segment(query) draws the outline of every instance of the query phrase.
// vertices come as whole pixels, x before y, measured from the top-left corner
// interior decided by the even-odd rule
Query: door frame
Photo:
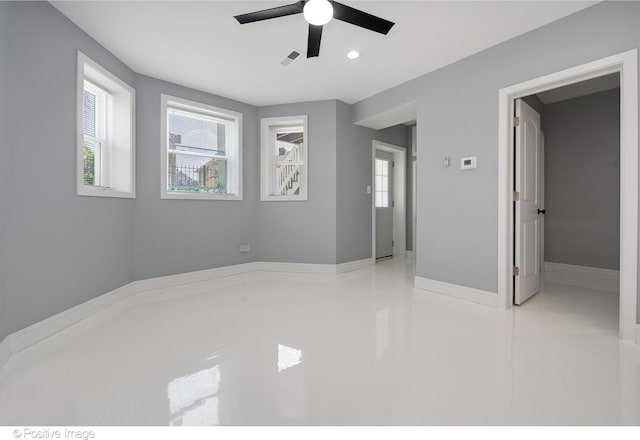
[[[375,195],[375,159],[377,150],[389,152],[393,154],[393,160],[398,166],[393,168],[393,194],[394,198],[393,217],[393,239],[394,243],[393,252],[394,257],[400,255],[404,257],[406,250],[406,149],[396,145],[390,144],[376,140],[372,140],[371,186],[372,190],[371,197],[372,221],[372,259],[376,262],[376,218]]]
[[[417,187],[417,124],[412,126],[411,133],[411,151],[412,173],[412,217],[411,221],[412,227],[412,255],[414,259],[417,258],[416,248],[417,238]]]
[[[499,90],[498,176],[498,307],[506,310],[513,306],[512,253],[514,238],[512,199],[514,177],[513,166],[514,132],[513,128],[514,100],[536,93],[617,72],[620,73],[620,197],[620,337],[624,340],[636,342],[636,332],[638,264],[638,70],[637,49],[628,51],[510,86]]]

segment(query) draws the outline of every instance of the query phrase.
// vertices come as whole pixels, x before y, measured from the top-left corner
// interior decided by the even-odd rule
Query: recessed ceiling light
[[[360,52],[356,50],[352,50],[347,53],[347,57],[352,60],[354,60],[360,57]]]

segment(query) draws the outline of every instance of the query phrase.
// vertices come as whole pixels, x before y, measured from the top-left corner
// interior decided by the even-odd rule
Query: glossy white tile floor
[[[335,425],[634,424],[640,424],[640,347],[620,342],[617,335],[617,295],[550,284],[526,305],[506,312],[412,289],[413,267],[407,260],[389,260],[369,269],[336,276],[257,273],[144,295],[143,302],[109,319],[98,319],[80,335],[54,338],[14,357],[0,374],[0,424],[9,425]]]

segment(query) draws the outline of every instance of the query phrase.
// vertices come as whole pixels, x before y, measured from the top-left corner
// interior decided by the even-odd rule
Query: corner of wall
[[[8,158],[7,120],[7,71],[9,63],[8,31],[10,8],[10,3],[4,2],[0,2],[0,157]],[[6,306],[6,247],[5,243],[6,239],[6,203],[7,191],[0,191],[0,347],[2,344],[3,338],[8,334]],[[0,160],[0,188],[6,188],[6,169],[8,161]],[[2,362],[2,355],[0,352],[0,366]]]

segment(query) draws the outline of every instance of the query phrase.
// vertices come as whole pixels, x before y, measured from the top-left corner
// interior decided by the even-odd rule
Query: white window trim
[[[135,176],[136,165],[135,161],[136,157],[135,132],[136,128],[135,113],[135,89],[91,59],[80,51],[77,51],[76,101],[76,194],[80,196],[110,197],[113,198],[136,198],[136,174]],[[127,192],[114,190],[114,188],[85,186],[84,181],[84,175],[83,148],[84,144],[83,121],[83,102],[85,75],[85,66],[89,66],[128,92],[130,97],[131,114],[130,117],[131,131],[130,135],[131,155],[131,168],[130,172],[131,190]]]
[[[308,163],[309,159],[308,136],[308,115],[298,115],[296,116],[275,117],[261,118],[261,201],[304,201],[308,200]],[[299,126],[303,126],[304,133],[303,152],[304,161],[302,166],[302,170],[300,184],[300,194],[286,196],[270,194],[271,182],[273,175],[273,160],[271,152],[270,132],[273,127],[282,127]]]
[[[162,117],[161,126],[161,199],[188,200],[221,200],[236,201],[243,200],[243,180],[242,175],[243,165],[242,160],[243,152],[242,133],[243,135],[242,113],[205,104],[169,95],[161,94],[161,113]],[[206,193],[171,192],[167,190],[167,183],[168,165],[167,160],[168,148],[167,112],[169,105],[187,111],[232,121],[236,127],[236,132],[233,137],[234,146],[237,156],[237,169],[232,170],[227,162],[227,173],[237,175],[235,184],[237,189],[234,193],[216,193],[212,194]]]

